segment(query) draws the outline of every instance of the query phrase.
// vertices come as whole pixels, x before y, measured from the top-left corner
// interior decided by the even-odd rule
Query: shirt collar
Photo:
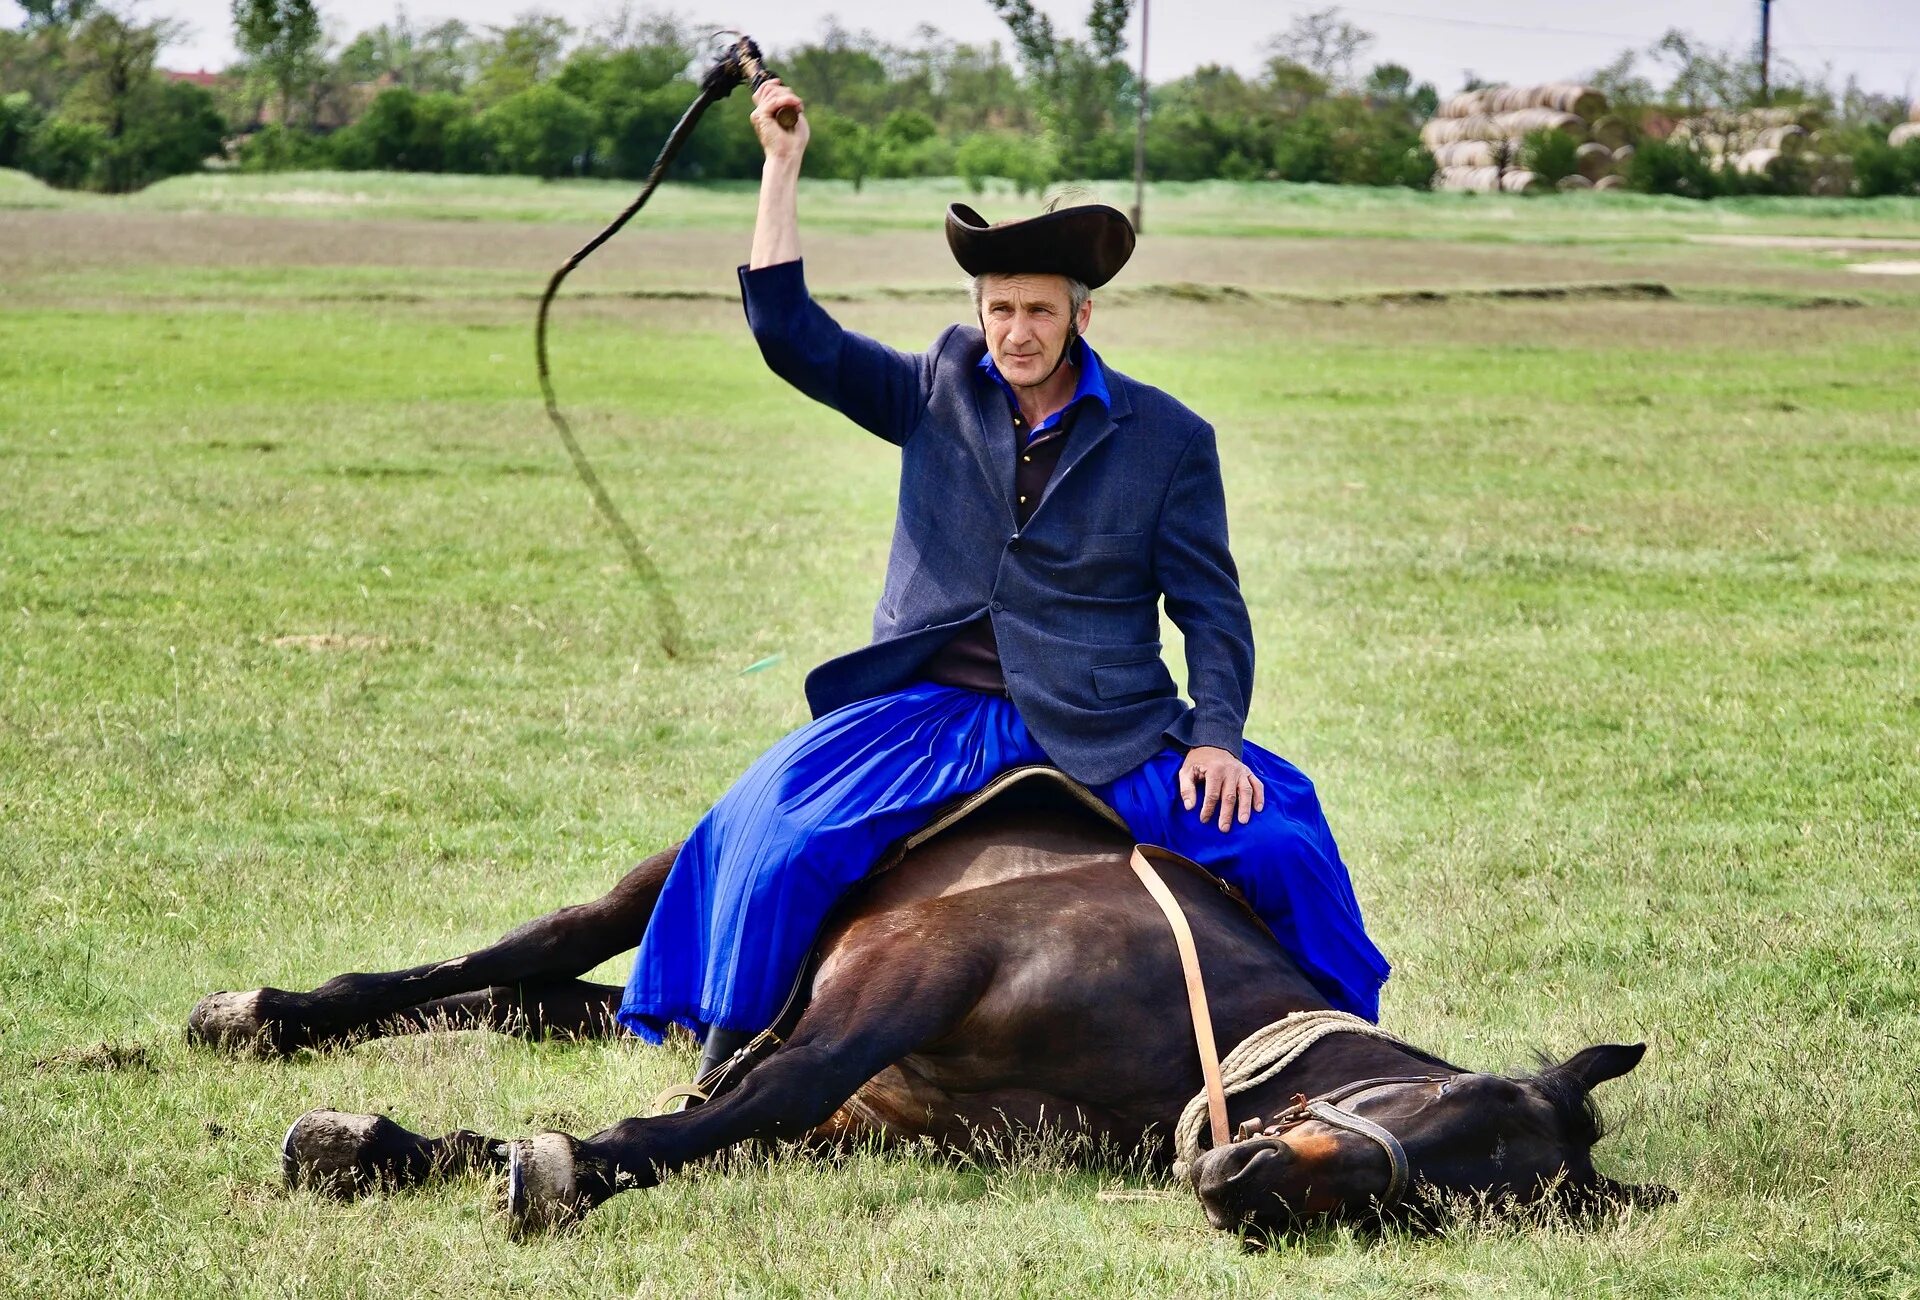
[[[1111,410],[1111,396],[1097,355],[1083,337],[1077,337],[1073,345],[1074,359],[1078,374],[1075,391],[1067,404],[1031,431],[1029,437],[1035,437],[1056,427],[1081,400],[1090,398],[1107,410]],[[978,365],[1003,391],[1017,415],[1019,408],[1017,395],[1012,385],[1000,373],[989,351],[983,355]]]

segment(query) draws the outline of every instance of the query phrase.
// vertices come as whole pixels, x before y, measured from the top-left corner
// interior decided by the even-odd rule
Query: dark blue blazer
[[[1060,768],[1089,785],[1117,780],[1167,744],[1218,746],[1239,756],[1255,666],[1251,630],[1231,554],[1214,432],[1206,422],[1159,390],[1107,369],[1111,409],[1085,408],[1072,429],[1050,484],[1024,530],[1014,521],[1015,442],[1004,395],[978,365],[987,348],[977,327],[950,326],[923,355],[905,354],[837,325],[807,294],[800,261],[739,273],[748,321],[769,367],[797,388],[902,449],[903,463],[891,556],[869,646],[818,666],[806,680],[814,716],[907,685],[944,641],[983,613],[991,616],[1009,696],[1037,741]],[[1167,612],[1184,634],[1193,707],[1183,704],[1160,657],[1158,603],[1164,595]]]

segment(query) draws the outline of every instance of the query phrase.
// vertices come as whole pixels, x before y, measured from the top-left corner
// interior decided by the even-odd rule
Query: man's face
[[[1077,323],[1070,316],[1070,299],[1065,277],[1051,274],[992,274],[985,278],[980,305],[983,328],[990,354],[1003,377],[1015,387],[1037,386],[1052,373],[1074,325],[1083,332],[1091,316],[1091,301],[1083,304]]]

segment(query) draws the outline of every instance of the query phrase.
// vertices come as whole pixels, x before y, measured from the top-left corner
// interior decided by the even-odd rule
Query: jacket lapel
[[[969,440],[994,492],[1003,503],[1010,526],[1016,518],[1014,511],[1015,479],[1015,438],[1005,406],[1005,400],[992,379],[976,369],[973,376],[972,391],[975,420]]]
[[[1115,433],[1120,422],[1130,417],[1131,411],[1119,375],[1110,369],[1106,371],[1111,405],[1103,410],[1097,404],[1079,416],[1066,440],[1062,455],[1035,509],[1035,519],[1058,487],[1091,452],[1097,446]]]

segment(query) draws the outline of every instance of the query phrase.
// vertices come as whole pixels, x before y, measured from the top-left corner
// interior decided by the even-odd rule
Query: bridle
[[[1297,1012],[1250,1034],[1222,1063],[1215,1041],[1204,982],[1191,929],[1178,902],[1155,867],[1155,860],[1186,861],[1162,849],[1136,844],[1130,866],[1163,913],[1173,933],[1180,960],[1204,1083],[1203,1092],[1188,1105],[1175,1129],[1176,1174],[1199,1158],[1200,1108],[1204,1110],[1214,1149],[1258,1137],[1274,1137],[1311,1120],[1365,1137],[1385,1151],[1390,1169],[1388,1185],[1376,1204],[1382,1213],[1403,1201],[1411,1180],[1411,1167],[1403,1143],[1383,1126],[1344,1107],[1357,1099],[1389,1087],[1423,1084],[1445,1084],[1448,1075],[1381,1076],[1347,1083],[1313,1097],[1297,1094],[1291,1105],[1263,1125],[1258,1118],[1246,1121],[1230,1136],[1226,1103],[1229,1092],[1245,1092],[1278,1075],[1319,1039],[1338,1033],[1375,1037],[1404,1046],[1396,1037],[1353,1015],[1331,1010]]]
[[[1383,1213],[1402,1203],[1411,1181],[1411,1167],[1403,1143],[1385,1127],[1342,1106],[1374,1092],[1393,1087],[1424,1084],[1446,1084],[1446,1075],[1410,1075],[1371,1078],[1348,1083],[1313,1097],[1297,1095],[1292,1104],[1263,1125],[1258,1117],[1243,1122],[1233,1139],[1233,1143],[1260,1138],[1276,1138],[1306,1122],[1315,1121],[1371,1139],[1387,1155],[1390,1170],[1387,1188],[1375,1201],[1376,1210]]]

